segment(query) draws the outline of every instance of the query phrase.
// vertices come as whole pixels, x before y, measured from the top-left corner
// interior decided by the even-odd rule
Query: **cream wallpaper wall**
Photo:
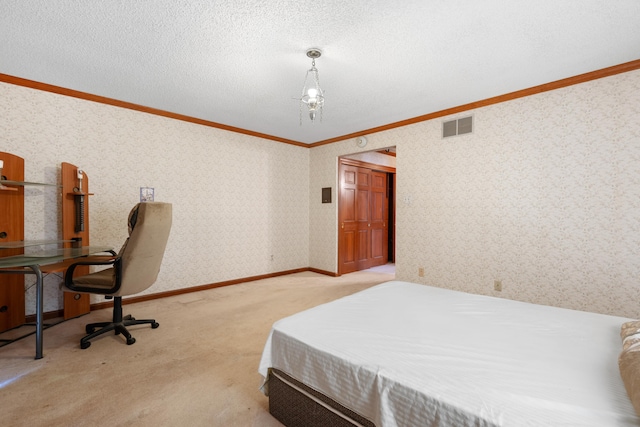
[[[369,143],[367,149],[397,146],[397,243],[396,274],[399,279],[470,292],[570,308],[631,317],[640,317],[640,85],[640,70],[618,75],[478,109],[461,115],[474,114],[474,134],[441,139],[441,123],[456,116],[419,123],[367,136]],[[335,204],[322,206],[311,200],[310,265],[329,271],[337,271],[337,212]],[[337,186],[337,156],[360,151],[353,140],[312,148],[310,180],[312,194],[323,186]],[[493,291],[494,280],[502,280],[503,292]],[[425,277],[417,277],[420,266],[425,268]]]
[[[474,110],[475,133],[442,140],[440,134],[443,118],[368,135],[369,145],[360,150],[353,139],[308,149],[2,83],[0,83],[0,149],[26,158],[26,180],[58,182],[60,162],[67,161],[85,169],[91,182],[91,242],[119,247],[126,237],[126,214],[139,197],[139,186],[155,187],[156,200],[174,202],[174,224],[160,278],[147,294],[298,268],[311,267],[331,272],[337,272],[337,203],[321,204],[320,188],[331,187],[337,199],[337,157],[392,146],[397,147],[397,227],[396,268],[398,279],[489,295],[630,317],[640,317],[638,294],[640,259],[640,70]],[[60,218],[58,196],[54,190],[31,186],[25,192],[27,239],[58,237]],[[58,276],[46,278],[45,311],[61,308]],[[27,312],[33,313],[33,288],[28,288]],[[500,294],[492,289],[494,280],[502,281],[504,289]],[[425,277],[417,277],[420,266],[425,268]]]
[[[139,187],[155,187],[155,201],[173,202],[173,226],[158,282],[144,293],[154,293],[306,267],[309,263],[309,149],[276,142],[12,85],[0,83],[0,150],[18,155],[25,159],[25,180],[58,183],[61,162],[69,162],[86,170],[90,183],[90,224],[92,244],[105,244],[119,248],[127,236],[126,220],[130,208],[139,201]],[[27,187],[25,194],[25,234],[27,239],[58,238],[60,234],[59,192],[52,188]],[[59,277],[51,275],[45,279],[45,312],[62,308]],[[35,311],[35,290],[27,279],[27,314]],[[94,302],[101,301],[102,297],[92,297]]]

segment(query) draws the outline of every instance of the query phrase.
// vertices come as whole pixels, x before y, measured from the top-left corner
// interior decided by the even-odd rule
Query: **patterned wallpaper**
[[[85,169],[90,182],[90,217],[91,243],[120,247],[127,235],[126,221],[130,208],[139,201],[139,187],[155,187],[155,201],[173,202],[173,225],[159,280],[144,293],[154,293],[305,267],[309,266],[309,149],[142,113],[7,84],[0,83],[0,150],[18,155],[25,159],[25,178],[30,181],[59,182],[60,162],[68,162]],[[27,239],[57,238],[60,234],[59,196],[54,188],[28,187],[25,192],[25,235]],[[45,279],[45,312],[62,308],[59,277],[52,275]],[[30,286],[27,296],[27,313],[35,312],[35,289]],[[102,297],[93,297],[93,301],[101,301]]]
[[[367,136],[370,148],[397,146],[397,245],[396,274],[399,279],[481,294],[630,317],[640,317],[640,185],[640,70],[473,110],[475,128],[473,134],[441,139],[441,121],[464,116],[469,113],[419,123]],[[310,261],[313,267],[336,271],[337,234],[335,205],[311,211]],[[321,186],[336,185],[337,156],[357,151],[354,140],[312,148],[311,159],[311,194]],[[502,280],[503,292],[493,291],[494,280]],[[425,277],[417,277],[420,266],[425,268]]]
[[[337,271],[337,204],[321,204],[320,188],[331,187],[337,198],[337,157],[392,146],[397,148],[397,275],[399,279],[476,293],[630,317],[640,317],[638,294],[640,265],[640,71],[635,71],[474,110],[475,132],[443,140],[440,136],[442,121],[456,116],[423,122],[370,135],[366,149],[357,148],[354,139],[308,149],[104,105],[0,83],[0,149],[25,157],[26,180],[56,182],[63,160],[85,168],[91,182],[91,242],[119,246],[126,236],[126,214],[138,200],[139,186],[154,186],[157,200],[174,202],[174,224],[160,278],[147,294],[308,266],[332,272]],[[26,238],[56,237],[59,232],[59,204],[54,190],[30,187],[26,192]],[[46,279],[45,311],[61,308],[56,276]],[[33,313],[33,287],[28,292],[27,312]],[[503,292],[493,291],[493,280],[502,280]],[[420,266],[425,268],[425,277],[417,277]]]

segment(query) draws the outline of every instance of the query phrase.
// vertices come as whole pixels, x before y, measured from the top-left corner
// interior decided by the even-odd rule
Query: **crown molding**
[[[308,144],[275,136],[252,131],[245,129],[226,125],[189,116],[166,111],[119,100],[53,85],[35,81],[0,73],[0,82],[8,83],[29,88],[99,103],[146,113],[173,119],[201,125],[247,135],[308,148]]]
[[[640,69],[640,59],[559,80],[525,89],[474,102],[396,122],[309,144],[205,120],[101,96],[0,73],[0,82],[7,83],[57,94],[160,116],[228,131],[293,145],[308,148],[312,148],[366,135],[409,125],[491,105],[562,88],[610,76]]]
[[[640,59],[563,79],[521,90],[478,101],[408,119],[338,137],[325,140],[310,144],[311,148],[341,141],[348,139],[401,127],[458,113],[533,95],[566,87],[610,76],[640,69]]]

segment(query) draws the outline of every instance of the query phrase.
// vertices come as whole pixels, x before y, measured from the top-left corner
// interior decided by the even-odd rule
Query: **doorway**
[[[347,158],[339,158],[338,209],[338,274],[340,275],[394,262],[395,248],[395,167],[384,166]]]

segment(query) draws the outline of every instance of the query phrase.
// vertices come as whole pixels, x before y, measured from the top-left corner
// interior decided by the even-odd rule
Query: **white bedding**
[[[531,304],[396,281],[382,284],[350,296],[305,311],[276,322],[266,343],[258,371],[266,378],[269,368],[278,368],[374,422],[378,427],[407,426],[640,426],[620,378],[617,361],[621,348],[620,325],[630,319]]]

